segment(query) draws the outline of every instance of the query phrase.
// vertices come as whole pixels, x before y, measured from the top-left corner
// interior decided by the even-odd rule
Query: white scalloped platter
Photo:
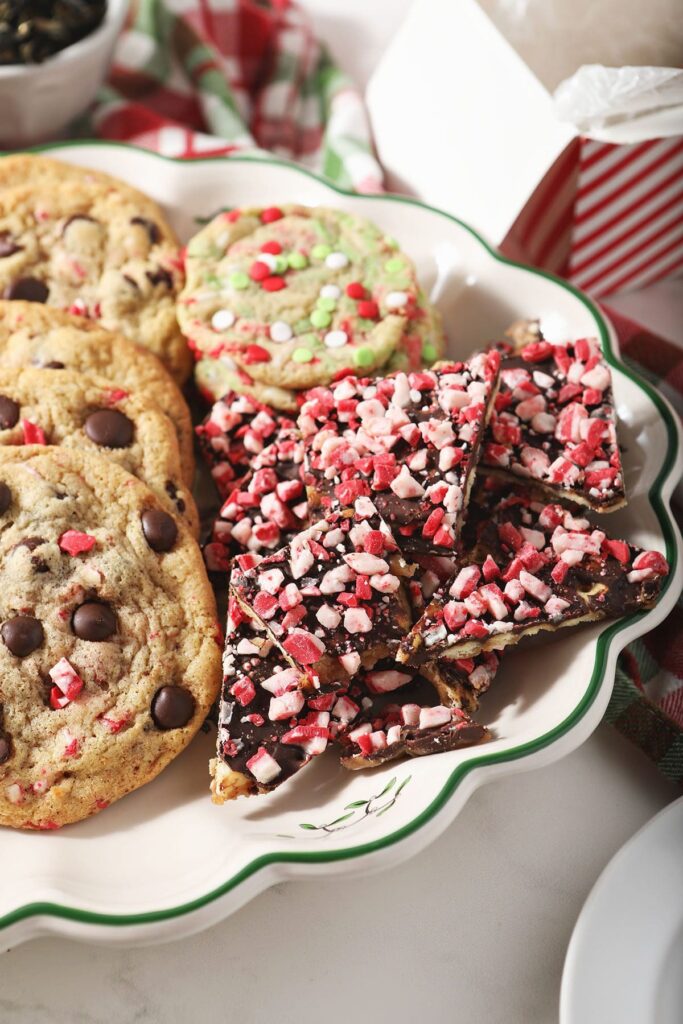
[[[668,505],[682,470],[678,422],[664,399],[620,361],[613,330],[591,301],[562,282],[503,259],[463,222],[407,198],[352,196],[291,165],[257,158],[210,159],[179,163],[130,147],[106,144],[74,144],[50,148],[53,156],[120,176],[159,200],[184,240],[197,229],[197,221],[226,206],[291,202],[334,206],[372,218],[414,258],[422,281],[443,312],[453,356],[463,357],[521,316],[539,316],[550,339],[599,336],[612,368],[630,505],[609,518],[610,529],[643,546],[664,551],[673,569],[657,608],[610,625],[564,631],[541,649],[523,646],[508,656],[492,690],[484,699],[480,715],[495,735],[487,746],[390,764],[373,772],[344,772],[331,757],[322,757],[279,792],[218,807],[209,800],[207,763],[212,751],[213,735],[201,735],[158,779],[91,820],[51,833],[0,832],[0,935],[5,948],[38,935],[57,934],[103,943],[144,944],[184,936],[214,924],[271,884],[288,879],[360,873],[393,865],[421,850],[447,827],[476,787],[499,776],[547,764],[579,746],[602,719],[612,689],[617,655],[626,643],[656,626],[674,605],[683,577],[680,538]]]

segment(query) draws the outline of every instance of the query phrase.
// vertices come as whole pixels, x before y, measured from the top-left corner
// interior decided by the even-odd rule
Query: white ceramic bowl
[[[0,145],[7,147],[23,146],[57,137],[64,128],[84,111],[94,98],[108,70],[114,47],[127,13],[130,0],[109,0],[104,20],[94,32],[61,51],[41,64],[0,66]]]
[[[19,832],[0,828],[0,950],[37,935],[54,934],[96,942],[131,945],[182,937],[217,922],[273,882],[366,872],[395,865],[433,840],[455,816],[477,786],[508,774],[547,764],[574,749],[587,738],[604,715],[614,681],[617,654],[626,643],[658,625],[676,603],[683,583],[683,547],[668,504],[683,467],[678,421],[663,397],[619,360],[616,336],[598,308],[568,284],[504,259],[463,222],[405,197],[353,195],[337,190],[303,169],[279,161],[244,157],[175,161],[129,146],[93,143],[46,147],[50,155],[91,169],[111,170],[161,203],[180,237],[188,240],[204,218],[227,206],[295,202],[329,205],[370,217],[413,256],[421,282],[444,314],[452,357],[461,357],[523,315],[538,315],[548,337],[599,336],[612,369],[630,505],[609,516],[609,530],[640,545],[665,551],[673,570],[657,607],[612,623],[563,630],[541,651],[530,642],[507,654],[495,685],[482,701],[481,717],[495,735],[486,745],[386,765],[371,772],[344,772],[332,756],[319,758],[287,786],[259,799],[242,799],[218,808],[208,798],[208,768],[214,737],[202,734],[157,779],[97,816],[57,832]]]

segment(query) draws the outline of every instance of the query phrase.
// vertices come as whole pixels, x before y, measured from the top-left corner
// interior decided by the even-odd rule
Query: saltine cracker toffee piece
[[[233,491],[235,481],[240,481],[252,470],[266,464],[257,462],[265,449],[280,439],[282,431],[292,432],[296,424],[291,417],[283,415],[267,405],[247,395],[229,391],[219,400],[214,403],[209,413],[202,423],[195,428],[202,454],[209,467],[215,484],[221,496],[225,498]]]
[[[316,388],[308,393],[297,421],[306,445],[305,476],[311,507],[324,510],[352,504],[359,496],[369,497],[392,529],[403,551],[445,555],[455,548],[497,386],[500,358],[497,352],[479,353],[467,362],[442,363],[432,370],[375,379],[347,377],[330,388]]]
[[[563,497],[598,511],[609,512],[626,504],[622,466],[617,441],[611,373],[596,339],[581,339],[573,343],[553,344],[541,339],[526,345],[502,362],[499,391],[488,428],[481,463],[493,473],[532,482],[557,499]]]
[[[469,747],[490,740],[490,732],[486,727],[474,721],[461,708],[425,703],[419,687],[411,683],[407,692],[401,694],[401,702],[391,701],[379,709],[373,705],[364,713],[340,737],[341,754],[340,759],[342,766],[350,770],[373,768],[401,757],[416,757]]]
[[[210,764],[213,802],[221,803],[239,796],[268,792],[281,785],[327,748],[329,742],[340,729],[347,728],[358,712],[358,706],[346,697],[349,680],[342,672],[342,680],[322,685],[317,677],[307,670],[294,669],[275,642],[232,600],[229,607],[226,643],[223,661],[224,678],[219,710],[216,758]]]
[[[441,588],[401,646],[398,661],[412,663],[442,658],[466,658],[518,642],[523,636],[584,622],[619,616],[653,606],[670,567],[658,551],[643,551],[622,540],[614,539],[559,504],[545,504],[523,489],[510,492],[508,485],[493,481],[479,483],[471,505],[462,547],[468,552],[450,585]]]
[[[339,678],[340,671],[353,676],[361,666],[370,667],[382,657],[393,656],[412,621],[404,580],[412,571],[403,558],[389,529],[368,497],[360,497],[353,508],[336,511],[295,536],[288,546],[260,561],[256,567],[244,573],[232,571],[231,592],[245,612],[264,624],[293,664],[318,674],[323,682]]]

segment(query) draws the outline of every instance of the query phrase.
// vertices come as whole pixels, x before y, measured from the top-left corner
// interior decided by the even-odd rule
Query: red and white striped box
[[[378,151],[391,189],[410,192],[472,224],[510,256],[563,275],[598,297],[633,288],[683,272],[683,141],[680,108],[667,119],[653,115],[651,135],[671,137],[643,139],[637,133],[646,127],[643,118],[601,130],[601,140],[584,136],[572,124],[558,119],[552,96],[475,0],[447,4],[440,0],[416,0],[370,80],[367,97]],[[548,42],[540,33],[536,45],[547,50]]]
[[[598,297],[641,287],[683,273],[683,136],[657,138],[631,144],[616,144],[579,136],[568,144],[541,181],[501,244],[503,252],[568,278],[574,285]]]

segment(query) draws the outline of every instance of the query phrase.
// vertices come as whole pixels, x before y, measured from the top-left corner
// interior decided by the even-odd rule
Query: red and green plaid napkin
[[[289,0],[133,0],[127,29],[118,44],[113,71],[88,128],[103,138],[129,141],[170,156],[190,158],[259,149],[306,164],[340,186],[364,192],[382,190],[382,171],[372,152],[370,130],[362,97],[316,38],[306,13]],[[666,622],[628,647],[619,658],[615,687],[606,718],[647,753],[667,776],[683,782],[683,603],[681,599]],[[624,359],[668,393],[683,414],[683,351],[617,315],[611,314],[619,335]]]

